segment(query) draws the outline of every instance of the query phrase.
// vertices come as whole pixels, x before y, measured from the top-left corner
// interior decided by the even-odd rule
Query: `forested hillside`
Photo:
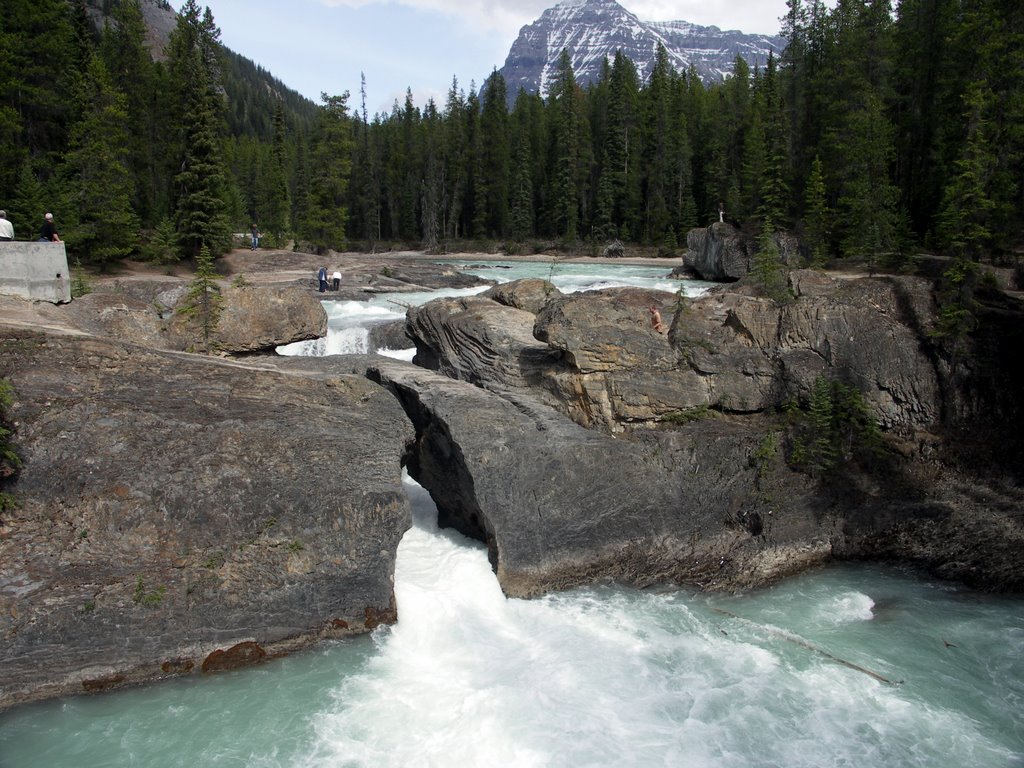
[[[371,247],[382,241],[436,248],[456,239],[484,240],[521,248],[531,239],[602,243],[613,238],[673,249],[683,242],[689,228],[725,217],[755,235],[783,229],[800,234],[812,262],[849,257],[897,268],[921,245],[970,260],[1016,258],[1024,222],[1024,6],[1008,0],[904,0],[894,9],[884,0],[840,0],[835,8],[793,0],[782,31],[788,45],[781,59],[753,72],[741,59],[724,84],[706,87],[694,73],[676,74],[663,51],[646,81],[622,54],[606,62],[597,83],[580,88],[566,54],[547,98],[520,93],[509,111],[505,82],[497,72],[468,92],[453,80],[445,104],[414,105],[410,95],[387,114],[367,115],[364,98],[352,108],[347,94],[329,96],[311,113],[286,90],[256,86],[252,63],[223,51],[214,19],[190,0],[183,9],[163,63],[155,64],[145,52],[137,0],[123,0],[114,11],[117,22],[97,38],[85,23],[81,0],[13,0],[0,39],[0,198],[22,238],[31,236],[44,210],[54,210],[71,254],[98,265],[142,251],[162,260],[195,255],[204,243],[216,254],[253,221],[280,243],[289,238],[316,248]]]

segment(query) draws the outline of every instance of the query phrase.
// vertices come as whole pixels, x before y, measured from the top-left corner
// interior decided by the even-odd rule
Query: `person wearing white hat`
[[[54,223],[52,213],[47,212],[44,217],[44,222],[40,231],[40,236],[38,240],[48,242],[61,242]]]

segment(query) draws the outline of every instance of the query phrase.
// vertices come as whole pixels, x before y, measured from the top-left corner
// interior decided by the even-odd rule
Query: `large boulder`
[[[226,353],[269,352],[282,345],[324,337],[327,331],[327,315],[317,295],[297,287],[246,285],[223,288],[221,309],[210,342],[203,339],[200,323],[177,311],[169,326],[169,337],[172,348],[181,350],[204,349],[208,347]]]
[[[491,299],[501,304],[537,314],[546,304],[551,299],[562,295],[561,291],[549,281],[536,278],[528,278],[497,285],[480,294],[481,297]]]
[[[415,341],[417,351],[413,362],[422,367],[438,371],[450,377],[497,389],[520,388],[536,383],[544,370],[553,364],[558,355],[550,347],[533,336],[534,315],[527,311],[504,305],[483,297],[437,299],[419,307],[413,307],[407,313],[406,334]]]
[[[0,346],[0,377],[10,382],[15,400],[9,412],[13,444],[23,463],[16,481],[3,487],[17,502],[0,516],[0,708],[31,699],[106,688],[259,659],[328,637],[365,631],[396,618],[392,579],[397,545],[411,518],[400,480],[400,460],[413,432],[394,397],[362,376],[349,375],[329,358],[304,361],[305,368],[280,373],[269,366],[165,352],[88,337],[45,335],[6,327]]]
[[[829,558],[836,520],[802,499],[812,488],[806,479],[794,475],[786,510],[765,503],[766,494],[757,492],[763,474],[751,460],[758,433],[728,422],[702,422],[674,432],[645,432],[636,440],[619,439],[581,427],[526,393],[495,393],[400,363],[383,361],[371,367],[371,376],[395,391],[418,429],[409,471],[430,491],[439,509],[439,522],[485,541],[503,591],[510,596],[526,597],[608,578],[640,586],[661,582],[686,583],[721,589],[759,584]]]
[[[750,272],[759,247],[756,240],[726,222],[716,222],[706,228],[691,229],[687,234],[687,250],[684,254],[682,267],[685,273],[692,273],[705,280],[727,282],[739,280]],[[800,266],[802,262],[799,240],[791,234],[784,232],[776,232],[771,235],[780,263],[792,267]]]
[[[703,418],[673,427],[628,431],[616,437],[582,427],[523,390],[492,391],[394,361],[371,362],[369,375],[394,391],[417,428],[417,440],[407,460],[411,474],[429,491],[439,510],[439,522],[485,542],[501,587],[508,596],[525,597],[606,580],[634,585],[683,584],[711,591],[757,587],[835,558],[887,558],[928,566],[939,574],[990,589],[1016,591],[1024,588],[1024,530],[1018,518],[1023,495],[1014,487],[946,473],[923,441],[917,446],[896,441],[885,456],[863,463],[853,453],[836,473],[818,477],[795,469],[785,460],[781,422],[771,414]]]
[[[732,226],[723,222],[716,222],[708,227],[690,230],[687,235],[687,251],[684,255],[684,266],[694,271],[704,280],[721,281],[737,280],[750,272],[751,256],[748,239]]]
[[[521,343],[511,357],[486,341],[512,322],[480,303],[473,314],[453,313],[441,303],[430,309],[431,323],[412,323],[408,329],[420,348],[442,349],[441,364],[428,366],[452,376],[484,385],[491,381],[510,386],[507,370],[517,360],[543,361],[523,383],[546,390],[574,420],[583,425],[617,432],[632,424],[659,421],[700,407],[733,413],[755,413],[777,408],[789,399],[807,399],[817,377],[830,375],[857,387],[884,427],[922,428],[937,421],[942,410],[941,364],[922,342],[918,328],[927,326],[933,313],[928,282],[904,277],[838,281],[809,272],[795,272],[792,279],[799,299],[784,306],[749,289],[720,290],[681,304],[673,294],[623,289],[573,294],[550,300],[536,317],[530,340],[520,331]],[[672,328],[666,336],[653,329],[646,307],[655,305]],[[558,355],[546,354],[537,342],[543,342]]]

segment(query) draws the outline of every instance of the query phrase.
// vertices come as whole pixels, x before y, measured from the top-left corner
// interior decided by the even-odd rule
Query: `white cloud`
[[[418,10],[437,13],[463,21],[468,28],[497,32],[504,35],[515,35],[521,26],[535,20],[543,10],[555,4],[555,0],[500,0],[496,1],[482,0],[319,0],[323,5],[359,8],[376,4],[396,4]]]
[[[786,0],[619,0],[620,4],[644,21],[683,20],[702,25],[714,25],[722,28],[769,34],[777,33],[780,26],[778,18],[786,13]],[[395,4],[422,11],[438,13],[464,23],[466,29],[496,32],[511,41],[522,26],[536,20],[544,10],[556,4],[557,0],[318,0],[325,5],[358,8],[378,4]]]

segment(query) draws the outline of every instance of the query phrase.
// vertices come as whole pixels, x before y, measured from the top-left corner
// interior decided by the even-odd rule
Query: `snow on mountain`
[[[507,83],[510,100],[522,89],[546,95],[563,48],[569,51],[577,81],[583,84],[598,79],[604,58],[613,59],[619,49],[634,62],[641,77],[645,77],[653,64],[658,44],[664,44],[673,67],[681,71],[693,66],[704,82],[719,81],[732,70],[735,57],[740,55],[752,66],[764,66],[770,50],[779,55],[785,43],[780,36],[750,35],[734,30],[724,31],[714,26],[699,26],[685,21],[645,22],[613,0],[564,0],[542,13],[536,21],[522,28],[500,71]]]

